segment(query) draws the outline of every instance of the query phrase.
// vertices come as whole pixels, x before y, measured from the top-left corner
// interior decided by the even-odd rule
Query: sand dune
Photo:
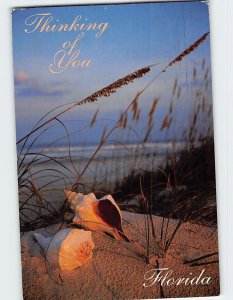
[[[180,227],[169,249],[165,258],[156,258],[154,255],[149,265],[140,255],[131,243],[118,241],[100,232],[93,232],[93,238],[95,245],[93,257],[87,264],[73,271],[52,270],[45,260],[32,232],[25,233],[22,237],[22,261],[23,279],[24,299],[61,299],[65,300],[78,299],[142,299],[196,296],[211,296],[219,294],[219,275],[217,254],[195,261],[195,266],[183,263],[203,256],[217,252],[217,230],[186,222]],[[146,248],[144,215],[123,212],[124,222],[124,229],[128,236],[142,246]],[[48,236],[57,231],[60,225],[58,225],[38,230],[36,231]],[[154,215],[153,219],[156,230],[156,235],[159,239],[162,219]],[[159,272],[154,269],[168,268],[160,272],[163,281],[157,282],[155,278]],[[178,221],[171,220],[168,230],[168,237]],[[174,272],[164,279],[165,274],[170,271]]]

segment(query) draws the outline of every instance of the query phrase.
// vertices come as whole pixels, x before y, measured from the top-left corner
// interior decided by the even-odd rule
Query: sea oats
[[[93,127],[97,119],[98,113],[99,113],[99,109],[97,109],[90,123],[90,127]]]
[[[201,43],[203,43],[209,34],[209,32],[206,33],[199,39],[193,44],[189,47],[186,49],[179,55],[166,66],[166,68],[167,68],[180,61],[186,56],[196,49],[196,48],[200,46]]]

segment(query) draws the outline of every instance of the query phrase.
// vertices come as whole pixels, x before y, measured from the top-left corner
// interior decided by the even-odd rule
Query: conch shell
[[[119,240],[129,241],[123,230],[122,225],[122,215],[120,209],[116,203],[111,195],[107,195],[100,199],[97,199],[93,192],[84,196],[82,193],[77,193],[67,190],[64,191],[64,192],[72,210],[75,212],[75,216],[72,222],[86,229],[94,231],[103,231],[110,234],[114,237]]]
[[[73,229],[65,229],[58,232],[53,236],[47,238],[42,235],[38,233],[34,233],[35,238],[44,251],[46,256],[47,261],[54,267],[58,267],[62,270],[72,270],[80,266],[84,265],[87,261],[91,259],[93,253],[92,252],[94,245],[91,235],[93,234],[89,231],[87,231],[80,229]]]

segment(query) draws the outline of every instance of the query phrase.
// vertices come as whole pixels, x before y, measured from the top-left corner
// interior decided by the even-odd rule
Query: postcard
[[[202,1],[167,2],[153,2],[27,7],[15,8],[12,13],[17,161],[23,291],[25,299],[157,299],[161,298],[215,296],[220,294],[218,244],[212,88],[211,79],[210,36],[208,4]]]

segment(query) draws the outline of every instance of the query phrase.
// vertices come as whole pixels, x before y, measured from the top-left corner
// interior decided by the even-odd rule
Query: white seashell
[[[62,270],[72,270],[84,264],[91,259],[92,255],[92,249],[94,248],[94,244],[91,235],[93,234],[89,231],[87,231],[80,229],[65,229],[58,232],[53,236],[47,238],[42,235],[38,233],[34,233],[35,238],[44,251],[46,256],[47,261],[54,267],[58,267]]]
[[[100,199],[97,199],[93,193],[85,195],[81,193],[76,193],[71,191],[65,190],[64,192],[67,198],[71,208],[74,212],[75,216],[72,222],[83,227],[89,230],[96,231],[102,231],[106,232],[110,234],[118,240],[122,240],[129,241],[123,231],[122,224],[122,215],[120,209],[116,203],[111,195],[107,195]]]

